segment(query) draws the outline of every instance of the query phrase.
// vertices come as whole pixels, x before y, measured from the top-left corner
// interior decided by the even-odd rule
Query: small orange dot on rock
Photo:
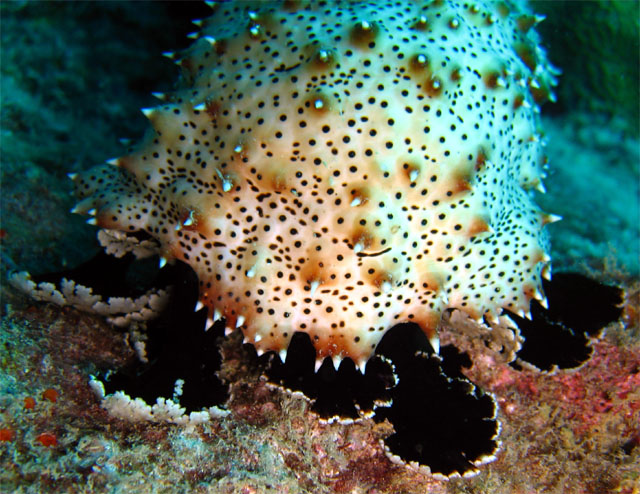
[[[11,429],[7,428],[2,428],[4,429],[0,429],[0,441],[11,441],[13,440],[15,436],[15,432]]]
[[[26,397],[24,400],[24,408],[29,410],[34,409],[36,402],[34,398],[32,397]]]
[[[52,388],[49,388],[44,391],[42,395],[43,399],[45,399],[51,402],[56,402],[59,394],[58,391]]]
[[[56,436],[52,433],[45,432],[40,434],[36,437],[36,441],[40,442],[43,446],[48,447],[53,447],[57,445],[57,440]]]

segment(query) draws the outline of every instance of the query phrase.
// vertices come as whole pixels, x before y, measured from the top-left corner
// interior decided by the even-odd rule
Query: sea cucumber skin
[[[212,16],[200,21],[195,43],[183,53],[169,55],[183,70],[178,88],[156,108],[143,110],[152,127],[133,153],[74,176],[79,202],[75,210],[103,229],[145,233],[155,240],[160,257],[188,262],[200,278],[200,302],[208,308],[210,321],[224,317],[229,328],[239,328],[258,351],[285,352],[294,331],[308,333],[320,359],[349,357],[362,368],[387,330],[400,322],[413,321],[437,344],[437,330],[443,309],[458,308],[480,321],[495,322],[503,309],[527,314],[531,298],[543,299],[540,276],[549,270],[548,241],[542,226],[556,218],[539,210],[532,199],[534,189],[541,190],[545,164],[538,106],[552,96],[553,75],[532,26],[539,20],[516,2],[232,2],[215,6]]]

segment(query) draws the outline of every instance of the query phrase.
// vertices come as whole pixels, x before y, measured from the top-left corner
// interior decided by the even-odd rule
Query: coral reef
[[[625,321],[609,325],[605,336],[593,345],[593,357],[577,371],[557,371],[551,375],[532,370],[517,370],[487,354],[486,350],[471,341],[463,342],[474,364],[464,372],[479,386],[495,395],[503,421],[500,453],[473,478],[445,481],[391,464],[378,442],[393,433],[388,422],[360,421],[350,423],[320,421],[306,398],[267,386],[249,346],[243,346],[237,333],[223,342],[224,363],[220,374],[232,384],[227,416],[196,424],[189,430],[177,425],[125,421],[109,415],[88,385],[87,375],[119,367],[137,359],[120,334],[96,316],[50,305],[39,305],[5,291],[3,300],[12,307],[3,319],[2,399],[0,413],[1,429],[11,431],[12,437],[0,443],[0,460],[4,466],[0,479],[0,488],[6,492],[29,492],[27,485],[33,486],[33,492],[82,492],[83,487],[92,492],[148,492],[151,485],[158,492],[340,492],[416,493],[557,492],[635,492],[639,481],[637,466],[640,452],[637,424],[640,417],[640,345],[638,341],[637,288],[625,299]],[[54,434],[57,445],[45,446],[36,439],[42,433]],[[443,333],[443,343],[465,339],[465,333],[450,335]],[[41,397],[51,387],[59,392],[55,403]],[[34,397],[34,407],[25,409],[25,397]]]

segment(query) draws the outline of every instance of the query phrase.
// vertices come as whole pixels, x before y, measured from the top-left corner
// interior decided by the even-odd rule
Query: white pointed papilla
[[[210,317],[208,317],[205,324],[205,331],[208,331],[214,324],[214,322],[212,318]]]
[[[437,331],[435,331],[433,335],[428,338],[430,344],[434,350],[434,351],[438,356],[440,349],[440,341],[439,336]]]
[[[542,181],[538,180],[535,185],[535,189],[539,192],[543,194],[547,193],[546,192],[546,189],[543,184]]]
[[[141,111],[143,114],[147,119],[151,119],[151,118],[154,113],[155,109],[153,108],[142,108]]]
[[[356,366],[356,367],[362,374],[363,376],[366,372],[366,367],[368,360],[367,358],[361,357],[356,361],[354,362]]]
[[[315,293],[320,284],[320,281],[316,280],[312,280],[310,284],[310,296],[313,296]]]
[[[223,191],[226,192],[230,191],[233,186],[233,183],[229,177],[222,174],[220,170],[216,168],[216,173],[221,181]]]
[[[214,307],[213,316],[213,320],[216,321],[217,321],[222,318],[222,315],[219,309],[215,308]]]

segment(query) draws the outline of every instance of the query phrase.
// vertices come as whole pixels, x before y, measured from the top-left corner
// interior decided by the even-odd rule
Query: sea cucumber
[[[73,176],[79,201],[73,212],[90,215],[89,222],[105,230],[120,232],[120,242],[150,240],[162,263],[178,259],[192,266],[201,281],[198,307],[208,307],[208,325],[223,317],[230,331],[238,327],[258,352],[276,351],[283,359],[294,332],[308,333],[318,360],[350,358],[362,369],[387,330],[401,322],[416,322],[438,350],[438,326],[445,308],[458,308],[485,325],[500,324],[502,309],[526,315],[532,298],[544,300],[539,276],[549,274],[548,240],[542,226],[556,218],[541,211],[532,201],[533,189],[541,190],[546,163],[539,117],[539,105],[553,97],[554,74],[532,28],[540,19],[517,2],[463,2],[462,1],[252,2],[211,3],[213,16],[198,21],[193,45],[182,53],[167,53],[183,70],[176,91],[157,95],[163,102],[158,107],[142,110],[152,124],[146,138],[129,154]]]

